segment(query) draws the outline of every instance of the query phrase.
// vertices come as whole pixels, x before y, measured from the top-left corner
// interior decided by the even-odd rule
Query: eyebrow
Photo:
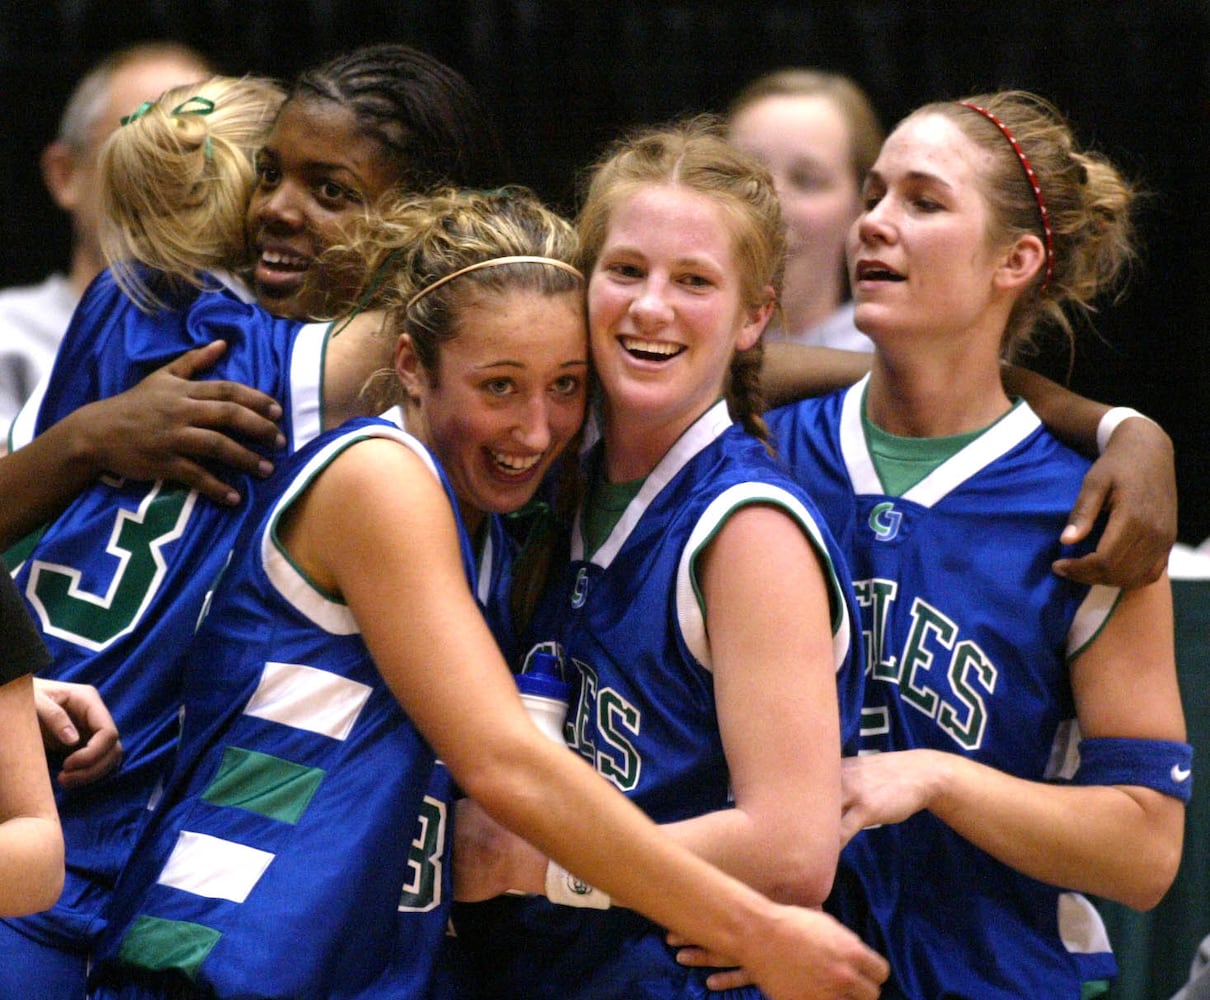
[[[489,362],[476,366],[474,371],[484,371],[493,368],[502,367],[522,369],[526,367],[525,361],[510,359],[502,359],[497,361]],[[588,363],[587,358],[573,360],[562,363],[559,367],[563,368],[586,367]]]
[[[911,170],[904,175],[904,179],[910,181],[922,181],[935,183],[946,188],[953,188],[950,183],[937,174],[920,170]],[[877,171],[872,169],[867,173],[867,184],[871,180],[876,180],[885,186],[887,182],[885,177]]]

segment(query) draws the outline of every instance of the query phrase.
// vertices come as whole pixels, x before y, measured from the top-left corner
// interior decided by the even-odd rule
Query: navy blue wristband
[[[1083,785],[1134,785],[1150,788],[1185,802],[1189,800],[1192,788],[1192,763],[1193,749],[1189,744],[1173,741],[1127,738],[1095,738],[1080,740],[1079,747],[1080,762],[1072,783]]]

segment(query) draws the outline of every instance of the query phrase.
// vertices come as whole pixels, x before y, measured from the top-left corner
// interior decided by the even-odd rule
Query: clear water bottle
[[[541,731],[560,744],[564,743],[563,730],[568,710],[570,685],[563,680],[561,667],[558,657],[550,652],[539,650],[530,654],[523,670],[515,679],[523,702],[532,719]]]

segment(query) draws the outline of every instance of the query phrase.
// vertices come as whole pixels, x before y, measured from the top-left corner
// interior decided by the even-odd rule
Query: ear
[[[419,401],[425,380],[425,372],[422,364],[415,351],[410,335],[404,333],[398,337],[395,352],[395,371],[410,401]]]
[[[80,202],[82,196],[79,165],[76,154],[66,143],[57,140],[50,143],[42,152],[40,161],[44,183],[51,196],[60,209],[69,213],[73,212]]]
[[[751,307],[746,310],[746,319],[738,334],[736,346],[736,350],[746,350],[754,346],[770,320],[772,316],[776,300],[775,291],[772,286],[766,286],[764,299],[760,305]]]
[[[1017,238],[1007,250],[996,272],[995,283],[1004,290],[1022,289],[1032,282],[1039,271],[1045,267],[1046,253],[1044,242],[1037,235],[1027,234]]]

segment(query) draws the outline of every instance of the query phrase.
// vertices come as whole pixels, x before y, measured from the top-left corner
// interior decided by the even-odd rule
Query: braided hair
[[[287,101],[319,98],[337,103],[352,112],[363,131],[377,140],[398,166],[399,184],[404,190],[421,191],[444,185],[490,188],[505,182],[507,172],[503,148],[486,109],[467,81],[454,70],[421,51],[399,44],[369,45],[335,57],[319,67],[302,72],[288,92]]]

